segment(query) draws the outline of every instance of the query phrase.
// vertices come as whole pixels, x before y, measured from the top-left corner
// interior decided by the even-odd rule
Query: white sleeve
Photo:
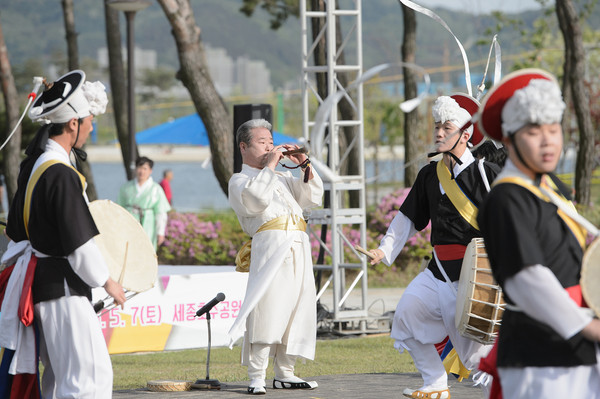
[[[417,232],[413,222],[401,212],[399,211],[391,222],[385,235],[381,241],[379,248],[384,254],[383,262],[388,266],[392,264],[403,248],[407,240]]]
[[[167,224],[168,217],[167,213],[158,213],[156,216],[156,227],[157,235],[165,236]]]
[[[261,214],[270,205],[275,187],[278,180],[277,175],[269,167],[264,167],[255,178],[250,178],[239,173],[233,175],[229,182],[229,201],[232,207],[238,216],[251,217]]]
[[[320,177],[314,168],[312,168],[313,178],[306,183],[303,181],[303,177],[297,178],[289,174],[289,177],[286,176],[286,181],[293,194],[294,197],[302,209],[313,208],[321,205],[324,191],[323,188],[323,183]]]
[[[101,252],[100,251],[93,238],[73,251],[67,258],[74,272],[87,284],[91,287],[99,287],[105,284],[109,277],[108,268]]]
[[[550,326],[564,339],[568,339],[583,329],[592,320],[592,316],[574,302],[549,268],[538,264],[527,267],[505,281],[504,288],[506,293],[523,312],[534,319]]]

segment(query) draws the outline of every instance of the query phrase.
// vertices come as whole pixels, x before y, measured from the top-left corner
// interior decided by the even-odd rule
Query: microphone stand
[[[209,369],[211,346],[211,325],[210,321],[211,319],[210,312],[206,312],[206,316],[208,329],[208,347],[206,369],[206,377],[204,380],[198,379],[195,383],[191,385],[191,388],[198,389],[214,389],[221,390],[221,385],[219,381],[215,379],[210,379],[209,374]]]

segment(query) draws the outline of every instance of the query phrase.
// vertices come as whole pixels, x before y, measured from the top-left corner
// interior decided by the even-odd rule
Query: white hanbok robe
[[[244,335],[244,346],[246,354],[250,344],[286,344],[288,355],[294,355],[309,359],[314,359],[316,340],[316,295],[309,238],[307,234],[300,230],[268,230],[256,233],[263,224],[281,216],[288,216],[289,224],[297,223],[303,216],[303,209],[320,206],[323,194],[323,183],[314,170],[312,179],[305,183],[288,172],[276,172],[268,168],[257,169],[244,164],[240,173],[234,174],[229,182],[229,201],[237,215],[243,230],[252,237],[251,260],[246,294],[239,315],[228,333],[231,345]]]

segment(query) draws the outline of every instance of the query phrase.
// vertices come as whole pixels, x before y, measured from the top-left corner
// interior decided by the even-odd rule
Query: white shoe
[[[314,389],[318,387],[317,381],[305,381],[295,376],[291,376],[293,377],[281,378],[276,377],[273,381],[273,389]]]
[[[448,388],[443,389],[423,387],[419,389],[414,390],[407,388],[402,392],[405,397],[419,399],[450,399],[451,396]]]
[[[248,393],[258,395],[262,394],[266,394],[266,383],[264,379],[252,379],[248,387]]]

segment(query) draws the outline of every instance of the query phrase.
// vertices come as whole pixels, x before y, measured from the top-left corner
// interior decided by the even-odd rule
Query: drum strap
[[[478,168],[483,182],[487,192],[489,192],[491,189],[489,182],[489,181],[485,172],[484,165],[484,159],[480,159],[478,162]]]
[[[453,283],[452,282],[441,264],[441,263],[436,252],[435,247],[432,252],[433,252],[433,256],[435,260],[437,266],[440,272],[443,276],[446,282],[454,293],[455,296],[457,296],[457,290]]]
[[[450,171],[443,161],[438,161],[436,169],[437,175],[440,182],[449,199],[462,217],[473,227],[477,230],[479,230],[476,218],[477,218],[478,209],[472,201],[467,196],[458,184],[455,179],[452,178]]]
[[[511,183],[519,185],[527,189],[538,197],[544,201],[552,203],[557,206],[557,213],[569,228],[583,249],[585,245],[587,231],[595,235],[598,235],[598,230],[587,220],[577,213],[573,204],[549,186],[546,182],[548,180],[546,174],[542,178],[542,182],[539,187],[529,183],[520,177],[514,176],[508,176],[495,181],[493,185],[505,183]]]

